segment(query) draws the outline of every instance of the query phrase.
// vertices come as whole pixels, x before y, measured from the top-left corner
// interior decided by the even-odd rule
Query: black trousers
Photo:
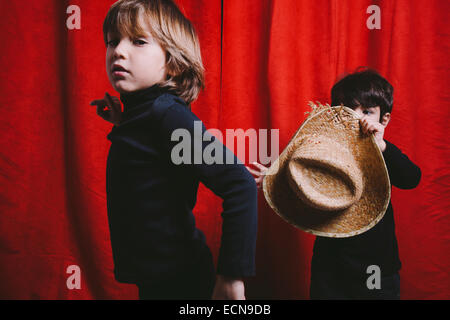
[[[380,277],[380,289],[368,289],[365,278],[355,278],[354,276],[343,273],[321,270],[312,270],[311,274],[310,299],[335,300],[333,299],[344,300],[352,299],[359,300],[400,300],[400,277],[398,273],[393,274]]]
[[[174,275],[169,279],[159,282],[155,282],[149,283],[144,281],[141,283],[137,284],[139,291],[139,300],[207,300],[211,299],[215,283],[215,269],[211,253],[208,251],[203,256],[195,260],[198,261],[189,268],[178,274]]]

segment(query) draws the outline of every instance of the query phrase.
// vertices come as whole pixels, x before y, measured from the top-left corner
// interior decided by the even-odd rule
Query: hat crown
[[[333,141],[324,137],[316,137],[308,135],[304,137],[289,159],[288,170],[288,179],[291,189],[308,205],[313,208],[323,211],[336,211],[348,208],[360,199],[363,189],[363,183],[362,174],[353,156],[344,146],[340,145],[337,141]]]

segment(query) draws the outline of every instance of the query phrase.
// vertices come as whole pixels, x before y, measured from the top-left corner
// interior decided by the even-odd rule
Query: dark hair
[[[359,67],[354,73],[348,74],[335,83],[331,91],[332,106],[340,105],[342,104],[352,109],[360,106],[368,108],[378,106],[380,107],[380,120],[383,115],[387,113],[391,113],[393,105],[393,87],[387,80],[374,70],[364,68],[361,72]]]

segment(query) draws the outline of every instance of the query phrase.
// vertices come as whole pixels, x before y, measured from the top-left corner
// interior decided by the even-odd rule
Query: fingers
[[[363,117],[360,121],[361,127],[362,132],[365,133],[365,134],[378,132],[382,130],[382,126],[379,122],[369,121],[368,119],[364,118]]]
[[[111,108],[112,107],[117,104],[121,105],[120,104],[120,100],[117,97],[111,96],[106,91],[104,98],[91,101],[90,104],[90,105],[94,105]]]
[[[365,118],[361,118],[363,119],[360,119],[361,130],[365,135],[367,132],[367,127],[368,123],[366,119]]]
[[[263,181],[265,176],[261,176],[257,178],[255,178],[255,182],[257,186],[258,189],[261,189],[263,184]]]
[[[120,113],[122,111],[120,99],[114,96],[110,96],[110,97],[112,101],[113,102],[112,107],[116,112]]]
[[[108,111],[108,109],[105,110],[105,107],[108,108],[107,101],[106,101],[103,99],[99,100],[94,100],[90,102],[90,105],[95,106],[97,106],[97,114],[101,116],[103,116],[103,113]]]
[[[258,177],[260,176],[264,176],[266,171],[268,170],[268,168],[262,165],[257,162],[252,162],[252,166],[253,165],[258,169],[254,169],[248,166],[246,166],[247,170],[254,175]]]
[[[121,113],[122,110],[121,105],[119,98],[112,96],[107,92],[105,94],[105,99],[107,100],[110,107],[113,112],[117,114]]]
[[[121,120],[122,110],[122,106],[119,98],[112,96],[106,91],[103,99],[99,99],[91,101],[89,105],[97,106],[97,115],[98,115],[105,120],[114,124],[115,125],[119,125]]]
[[[112,108],[113,104],[114,104],[111,97],[108,92],[105,92],[105,100],[106,100],[109,107]]]
[[[96,111],[97,115],[98,115],[103,118],[107,115],[105,114],[110,110],[104,110],[107,105],[106,101],[102,100],[94,100],[90,102],[90,105],[95,106],[97,106],[97,110]]]
[[[90,102],[90,105],[94,106],[95,105],[105,105],[106,103],[106,101],[102,99],[100,100],[94,100]]]
[[[89,105],[96,106],[97,106],[97,111],[102,113],[103,112],[107,112],[111,110],[117,112],[121,113],[121,106],[120,99],[114,96],[112,96],[107,92],[106,91],[104,98],[91,101]]]
[[[265,174],[265,173],[269,168],[257,162],[252,162],[251,164],[256,167],[261,174]]]
[[[97,110],[96,111],[97,115],[106,120],[108,120],[110,116],[110,110],[108,104],[108,102],[104,99],[98,99],[90,102],[90,105],[95,106],[97,106]]]
[[[261,164],[257,162],[253,162],[251,163],[262,171],[264,171],[268,170],[268,168]]]
[[[254,175],[255,181],[256,184],[259,189],[263,187],[262,186],[266,171],[268,170],[268,168],[256,162],[252,162],[252,166],[253,165],[258,169],[254,169],[250,167],[246,166],[247,170]]]
[[[253,169],[247,166],[246,165],[247,170],[254,175],[259,176],[262,174],[261,172]]]

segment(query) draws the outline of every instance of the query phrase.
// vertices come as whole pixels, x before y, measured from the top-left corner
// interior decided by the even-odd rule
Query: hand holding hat
[[[334,107],[311,104],[313,110],[296,133],[280,156],[267,171],[263,181],[263,188],[266,199],[275,212],[288,222],[305,231],[316,235],[330,237],[348,237],[363,233],[380,221],[386,211],[390,197],[390,182],[382,154],[372,135],[367,135],[360,131],[359,116],[352,110],[343,106]]]

